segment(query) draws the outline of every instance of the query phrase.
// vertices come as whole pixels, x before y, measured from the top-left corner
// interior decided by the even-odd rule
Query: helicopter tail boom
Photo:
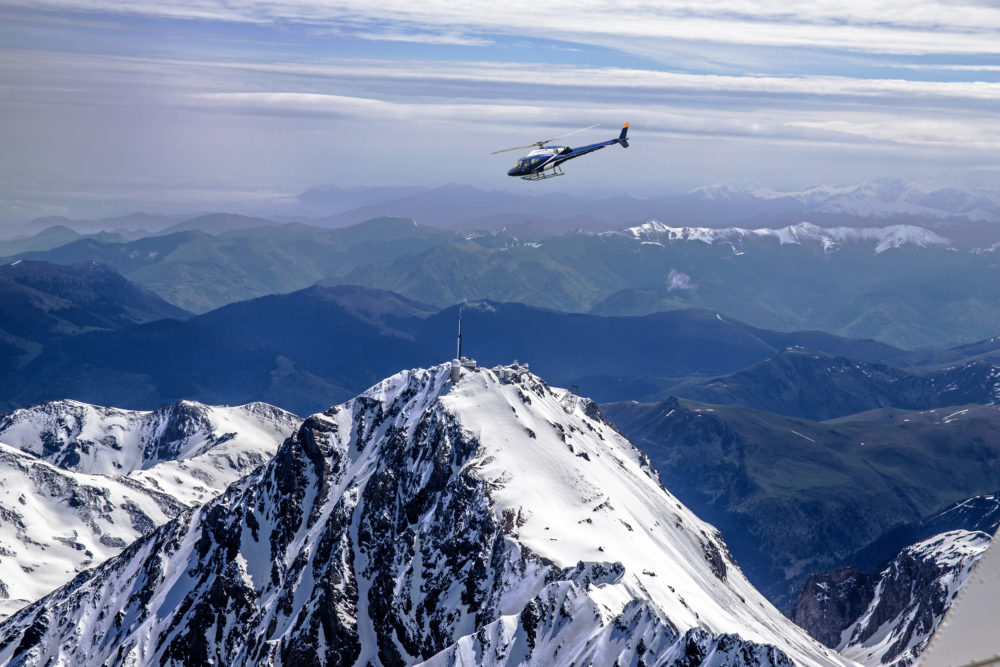
[[[623,126],[618,139],[618,143],[622,145],[623,148],[628,148],[627,133],[629,124],[627,121]]]

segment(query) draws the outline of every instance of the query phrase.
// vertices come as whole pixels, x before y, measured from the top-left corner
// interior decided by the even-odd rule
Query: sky
[[[143,210],[169,213],[220,210],[258,213],[293,205],[297,194],[310,187],[468,184],[485,189],[532,193],[557,191],[662,194],[718,182],[790,190],[891,175],[945,185],[992,187],[1000,174],[1000,0],[938,1],[888,0],[735,0],[651,2],[574,0],[481,2],[377,0],[166,1],[110,0],[5,0],[0,6],[0,223],[8,225],[42,215],[93,217]],[[505,175],[519,152],[490,155],[494,150],[526,144],[598,123],[560,143],[575,145],[613,138],[630,121],[630,149],[614,146],[567,164],[563,178],[532,184]]]

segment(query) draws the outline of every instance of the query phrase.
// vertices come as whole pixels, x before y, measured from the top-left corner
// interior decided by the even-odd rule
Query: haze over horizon
[[[794,7],[773,1],[698,3],[507,3],[486,9],[441,3],[295,1],[264,4],[195,0],[157,5],[93,0],[12,0],[0,8],[0,137],[5,157],[0,168],[0,225],[47,215],[97,217],[137,210],[188,212],[211,210],[251,211],[327,182],[345,186],[470,184],[483,189],[531,193],[601,189],[628,194],[664,194],[718,181],[792,189],[895,175],[947,185],[989,185],[1000,171],[995,107],[1000,97],[1000,8],[988,1],[803,3]],[[548,183],[528,183],[505,176],[516,152],[495,156],[488,153],[600,122],[601,126],[566,140],[572,145],[610,138],[625,120],[632,123],[632,145],[627,151],[614,147],[566,166],[567,176]]]

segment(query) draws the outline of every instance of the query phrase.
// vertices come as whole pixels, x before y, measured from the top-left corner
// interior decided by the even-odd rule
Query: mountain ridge
[[[0,415],[0,471],[3,477],[0,511],[0,614],[6,615],[67,583],[76,575],[123,551],[127,546],[190,507],[198,506],[223,492],[227,486],[269,459],[282,439],[298,425],[299,419],[270,406],[257,405],[234,408],[184,403],[148,413],[139,413],[61,400]]]
[[[664,491],[643,456],[601,419],[592,402],[549,386],[521,369],[465,370],[453,385],[448,364],[390,376],[350,402],[309,418],[267,466],[241,481],[200,511],[185,513],[96,570],[0,624],[0,658],[18,664],[55,658],[123,664],[180,664],[207,659],[227,664],[309,662],[319,656],[332,663],[441,664],[471,659],[490,665],[634,661],[647,654],[680,666],[712,655],[732,666],[771,665],[813,667],[851,664],[815,643],[776,612],[744,579],[717,534]],[[82,614],[89,618],[87,632],[76,631]]]
[[[828,420],[886,407],[904,410],[924,410],[970,404],[994,404],[1000,401],[1000,366],[984,361],[976,360],[940,370],[906,371],[883,364],[866,362],[800,348],[787,348],[773,358],[726,376],[701,382],[684,384],[671,389],[676,395],[708,403],[744,406],[764,411],[816,420]]]

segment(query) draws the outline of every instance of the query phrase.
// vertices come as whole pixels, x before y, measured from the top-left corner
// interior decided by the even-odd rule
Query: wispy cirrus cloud
[[[354,36],[363,39],[375,41],[403,42],[429,44],[467,46],[484,46],[494,43],[491,39],[472,37],[454,33],[438,33],[391,31],[382,31],[380,32],[356,32]]]
[[[820,146],[856,144],[855,148],[871,148],[873,144],[992,151],[1000,150],[1000,129],[977,116],[943,118],[933,113],[903,117],[890,111],[857,111],[851,112],[805,111],[790,117],[785,113],[769,109],[748,110],[736,116],[726,111],[679,107],[635,107],[623,109],[619,104],[592,104],[576,109],[579,118],[605,118],[624,115],[648,135],[722,137],[763,142],[773,146],[777,143],[813,144]],[[492,104],[469,100],[459,103],[401,103],[375,99],[311,93],[271,92],[267,93],[203,93],[190,96],[191,104],[218,111],[271,115],[298,115],[396,123],[404,121],[411,125],[432,124],[448,127],[464,124],[472,128],[542,126],[553,116],[550,106],[523,100]]]
[[[7,0],[14,6],[78,12],[93,12],[199,20],[257,23],[294,22],[315,25],[333,25],[362,34],[415,35],[421,31],[448,35],[473,44],[491,34],[531,35],[633,50],[654,49],[656,40],[668,39],[767,47],[816,48],[864,52],[914,54],[1000,54],[1000,8],[993,3],[930,1],[875,0],[871,2],[778,2],[771,0],[727,0],[720,2],[597,2],[512,0],[504,3],[464,4],[434,0],[418,3],[397,0],[329,2],[314,0],[230,3],[213,0],[186,0],[168,3],[94,0]]]
[[[487,85],[545,86],[537,94],[548,99],[552,89],[582,89],[587,95],[614,89],[628,89],[646,92],[675,93],[693,92],[836,98],[881,98],[898,102],[911,101],[948,104],[958,101],[1000,101],[1000,82],[916,80],[899,78],[864,78],[824,75],[778,76],[697,74],[647,69],[506,62],[470,62],[339,59],[323,63],[284,62],[214,61],[50,53],[41,51],[9,50],[0,68],[9,83],[20,78],[25,86],[38,90],[47,79],[54,89],[63,89],[73,81],[125,78],[149,84],[163,83],[182,88],[256,87],[269,84],[285,85],[291,81],[304,90],[356,81],[369,83],[383,81],[387,91],[400,82],[426,85],[411,89],[425,98],[443,81],[454,87],[441,94],[452,97],[461,90],[467,98],[491,93]],[[61,75],[62,81],[49,79]]]

